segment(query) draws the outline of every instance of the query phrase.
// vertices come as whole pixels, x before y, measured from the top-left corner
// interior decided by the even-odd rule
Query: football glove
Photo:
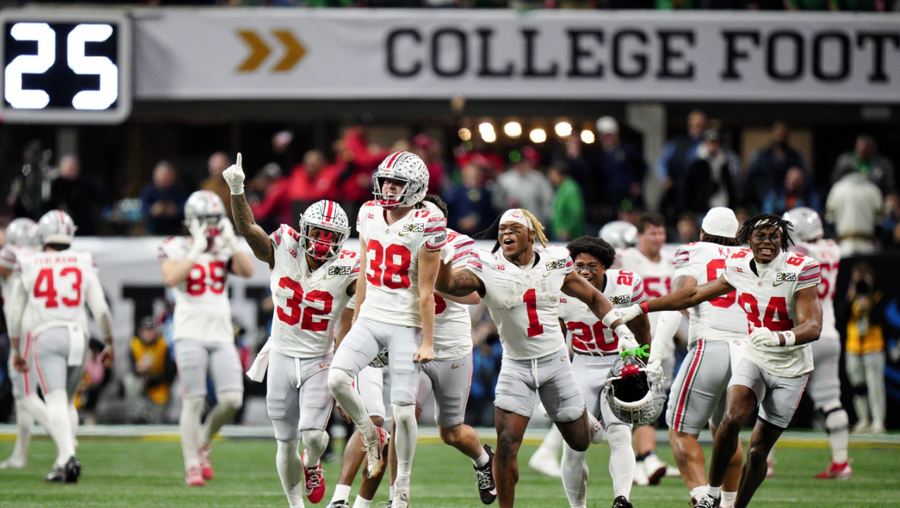
[[[236,235],[232,223],[227,217],[223,216],[220,220],[217,226],[219,233],[219,235],[232,250],[235,251],[239,248]]]
[[[634,304],[627,307],[618,308],[619,313],[623,321],[627,323],[628,322],[643,314],[643,310],[639,304]]]
[[[766,347],[777,347],[781,345],[778,337],[776,333],[764,327],[757,328],[750,334],[749,338],[752,345],[757,348]]]
[[[207,226],[198,219],[192,219],[188,225],[188,229],[193,240],[192,246],[191,247],[187,254],[187,258],[193,260],[203,252],[207,251],[208,241],[206,234]]]
[[[222,175],[229,187],[232,195],[239,195],[244,193],[244,185],[245,175],[242,166],[242,156],[239,152],[236,157],[236,162],[225,170]]]
[[[619,352],[624,351],[638,349],[641,345],[636,341],[632,332],[626,325],[619,325],[614,331],[618,338],[618,342]]]
[[[375,358],[370,362],[369,366],[376,368],[381,368],[389,365],[389,351],[387,347],[381,349]]]

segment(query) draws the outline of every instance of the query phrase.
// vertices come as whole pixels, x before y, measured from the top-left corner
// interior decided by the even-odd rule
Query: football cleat
[[[316,504],[321,501],[325,493],[325,480],[321,466],[321,462],[317,463],[314,467],[307,468],[305,465],[305,456],[306,452],[304,451],[300,461],[303,468],[305,484],[305,494],[311,503]]]
[[[481,502],[486,505],[492,504],[496,500],[497,494],[496,485],[494,481],[492,469],[494,456],[494,453],[491,447],[487,445],[483,445],[484,450],[488,455],[489,459],[486,465],[480,468],[475,466],[475,480],[479,491]]]
[[[211,480],[214,474],[210,459],[210,445],[205,445],[199,449],[200,465],[201,472],[203,479],[207,480]]]
[[[377,446],[366,446],[367,470],[367,476],[372,479],[379,474],[385,465],[387,456],[385,451],[390,439],[390,435],[384,428],[376,427]]]
[[[540,453],[536,453],[531,456],[528,462],[530,468],[535,471],[546,476],[558,478],[562,476],[559,462],[556,457],[550,454]]]
[[[205,483],[200,466],[194,466],[185,472],[185,482],[187,486],[194,487],[201,486],[205,486]]]
[[[705,494],[698,499],[697,499],[693,506],[695,508],[719,508],[720,504],[720,499],[712,496],[708,494]]]
[[[27,467],[27,461],[23,459],[11,457],[10,458],[0,463],[0,470],[7,469],[23,469]]]
[[[649,485],[648,477],[645,470],[644,461],[637,461],[636,466],[634,472],[633,480],[633,484],[637,486],[644,486]]]
[[[408,508],[409,506],[410,493],[409,488],[395,488],[395,493],[394,498],[391,503],[392,503],[392,508]]]
[[[848,461],[841,464],[831,462],[830,466],[824,471],[816,476],[817,479],[850,479],[854,475]]]
[[[72,483],[77,483],[79,477],[81,472],[81,464],[73,455],[63,467],[57,467],[45,477],[45,482]]]
[[[351,508],[349,504],[346,500],[339,500],[331,502],[324,508]]]
[[[682,477],[680,470],[675,466],[667,466],[665,477],[679,478]]]
[[[658,485],[663,477],[666,475],[667,465],[659,460],[655,453],[651,453],[643,462],[645,471],[649,485]]]
[[[624,496],[619,496],[615,498],[613,503],[612,508],[634,508],[631,502]]]
[[[772,478],[773,478],[775,474],[774,467],[774,461],[770,460],[767,460],[767,464],[766,477],[767,479]]]

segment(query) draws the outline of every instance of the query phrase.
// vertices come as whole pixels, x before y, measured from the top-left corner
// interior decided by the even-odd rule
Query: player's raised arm
[[[630,350],[639,346],[632,332],[625,324],[619,313],[606,296],[573,271],[567,274],[561,289],[564,294],[578,299],[585,303],[591,311],[606,327],[614,330],[619,339],[620,349]]]
[[[242,167],[242,155],[238,152],[235,164],[226,169],[223,173],[223,177],[231,190],[231,197],[234,222],[237,229],[247,242],[256,257],[268,264],[270,268],[274,267],[274,250],[267,234],[256,222],[244,192],[244,184],[245,177]],[[239,275],[244,275],[236,271],[234,272]],[[236,256],[239,251],[235,251]],[[252,276],[252,267],[250,272]]]

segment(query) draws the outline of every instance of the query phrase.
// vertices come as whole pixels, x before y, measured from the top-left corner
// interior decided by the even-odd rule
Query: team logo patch
[[[554,261],[546,262],[545,266],[547,270],[552,270],[561,269],[566,267],[566,260],[556,260]]]
[[[618,296],[614,296],[609,298],[610,302],[614,305],[618,305],[627,304],[631,302],[631,295],[620,295]]]
[[[352,267],[348,266],[332,266],[328,268],[327,274],[330,276],[339,275],[348,275],[352,272]]]

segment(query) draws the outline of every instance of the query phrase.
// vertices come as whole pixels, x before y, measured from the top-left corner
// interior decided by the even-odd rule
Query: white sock
[[[371,504],[372,500],[367,500],[358,495],[355,500],[353,505],[352,508],[369,508]]]
[[[585,458],[585,453],[573,450],[567,443],[564,443],[562,452],[561,469],[562,481],[567,499],[572,507],[586,506],[586,484],[589,473]]]
[[[707,493],[711,496],[715,498],[720,498],[721,496],[721,486],[715,487],[711,486],[707,486]]]
[[[77,434],[79,426],[79,415],[74,403],[74,401],[71,401],[68,408],[69,413],[71,426],[71,430],[73,438],[73,444],[77,439]]]
[[[314,467],[318,464],[327,447],[329,440],[329,435],[324,430],[303,430],[301,433],[303,443],[305,450],[305,462],[304,464],[307,468]]]
[[[774,445],[770,450],[770,451],[767,457],[767,461],[771,463],[774,463],[774,459],[775,447]]]
[[[24,397],[15,400],[17,427],[17,435],[15,444],[9,459],[19,462],[27,462],[27,455],[29,446],[31,439],[32,428],[35,420],[32,414],[26,408],[26,403]]]
[[[835,401],[822,407],[825,414],[825,425],[828,433],[832,456],[832,461],[839,464],[847,462],[848,458],[849,432],[849,418],[839,401]]]
[[[201,446],[209,445],[212,439],[224,424],[231,422],[237,412],[242,407],[243,393],[241,392],[216,393],[217,405],[210,412],[207,416],[206,420],[200,429],[200,442]]]
[[[706,485],[700,486],[694,488],[690,490],[690,494],[693,499],[700,499],[700,497],[708,493],[708,489]]]
[[[726,492],[722,491],[721,494],[721,498],[720,505],[723,507],[728,507],[733,506],[737,496],[737,492]]]
[[[475,467],[480,468],[484,467],[489,461],[489,456],[486,451],[482,447],[482,454],[477,459],[473,459],[473,463]]]
[[[194,467],[199,467],[200,463],[199,453],[200,443],[200,421],[205,403],[205,397],[195,397],[183,399],[181,413],[179,422],[183,455],[186,471]]]
[[[68,406],[68,402],[67,395],[65,390],[55,390],[45,395],[45,402],[47,407],[48,419],[48,424],[47,429],[56,443],[58,450],[56,466],[63,466],[74,454],[74,444]]]
[[[360,394],[353,387],[353,378],[345,372],[339,369],[329,369],[328,378],[329,387],[335,399],[344,411],[351,419],[360,431],[364,442],[366,446],[374,445],[378,438],[377,429],[368,416],[365,404]]]
[[[305,490],[302,465],[298,449],[299,440],[283,441],[277,441],[276,465],[283,489],[286,495],[291,508],[304,508],[303,497],[305,494]]]
[[[29,413],[36,423],[40,425],[46,429],[48,418],[46,404],[34,393],[18,400],[17,403],[21,403],[23,409]],[[19,406],[17,404],[17,412]]]
[[[614,492],[613,497],[623,496],[628,500],[631,491],[636,465],[635,456],[632,445],[632,431],[625,425],[614,424],[609,426],[606,430],[606,437],[610,447],[609,472],[612,479]]]
[[[347,501],[349,497],[351,489],[351,485],[347,485],[337,484],[334,493],[330,503],[333,503],[337,501]]]
[[[535,455],[542,454],[540,455],[552,456],[556,460],[559,456],[563,443],[563,438],[556,425],[552,425],[538,449],[535,451]]]
[[[397,475],[395,486],[401,489],[409,489],[410,483],[411,468],[415,452],[417,437],[417,424],[415,416],[415,405],[408,405],[404,406],[392,406],[394,418],[396,425],[396,436],[393,437],[396,449],[396,453],[398,462]]]
[[[395,486],[393,485],[391,485],[389,489],[389,500],[393,500],[395,491]]]

